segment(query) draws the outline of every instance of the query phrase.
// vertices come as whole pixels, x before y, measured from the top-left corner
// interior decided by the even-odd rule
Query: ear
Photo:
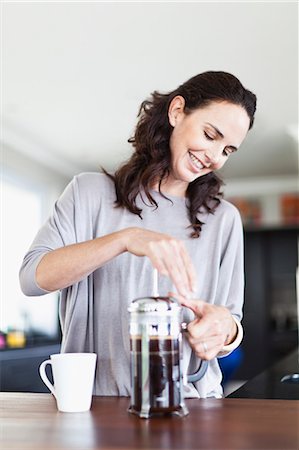
[[[177,96],[172,99],[168,111],[168,116],[170,125],[172,125],[172,127],[176,127],[175,126],[184,113],[185,101],[184,97],[180,96]]]

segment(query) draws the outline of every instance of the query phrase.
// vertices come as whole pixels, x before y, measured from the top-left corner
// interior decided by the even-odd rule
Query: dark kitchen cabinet
[[[249,229],[245,230],[245,273],[246,279],[244,313],[243,325],[244,329],[244,339],[242,345],[243,356],[242,363],[234,375],[235,379],[247,380],[253,377],[288,353],[298,345],[298,329],[296,291],[296,269],[298,265],[298,228],[293,227],[289,228],[271,228]]]
[[[60,345],[58,344],[40,346],[28,348],[5,350],[0,352],[0,391],[9,392],[45,392],[49,393],[49,391],[42,381],[39,375],[39,366],[44,360],[48,359],[51,354],[59,353],[60,349]],[[51,370],[47,371],[47,372],[51,381]]]

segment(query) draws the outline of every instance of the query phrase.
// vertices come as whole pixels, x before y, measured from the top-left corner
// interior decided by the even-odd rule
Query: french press
[[[177,300],[171,297],[153,296],[135,299],[128,308],[130,315],[130,350],[131,372],[131,400],[129,412],[137,414],[140,418],[146,418],[158,414],[176,414],[184,417],[188,412],[184,399],[182,360],[182,308]],[[187,382],[195,382],[203,377],[208,367],[208,361],[201,361],[200,367],[196,373],[187,376]]]

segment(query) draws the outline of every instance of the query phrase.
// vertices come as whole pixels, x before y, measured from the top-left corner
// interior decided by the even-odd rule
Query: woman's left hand
[[[192,348],[197,356],[201,359],[210,360],[216,357],[222,350],[224,346],[233,342],[237,334],[237,327],[230,312],[226,307],[209,304],[200,300],[186,299],[176,294],[171,294],[179,300],[182,305],[191,309],[195,313],[196,318],[187,325],[187,337]]]

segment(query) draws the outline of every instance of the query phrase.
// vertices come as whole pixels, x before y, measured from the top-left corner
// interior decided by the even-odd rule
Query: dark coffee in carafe
[[[161,297],[157,296],[135,299],[129,306],[128,310],[130,314],[130,342],[131,374],[131,403],[128,411],[135,414],[142,418],[147,418],[157,414],[177,414],[181,416],[188,414],[188,410],[184,402],[184,389],[182,363],[182,332],[181,318],[182,308],[176,299],[169,297]],[[194,374],[184,376],[184,382],[196,382],[204,375],[207,368],[206,360],[201,365],[198,371]]]
[[[149,387],[149,401],[151,413],[164,413],[176,411],[180,406],[181,399],[180,394],[180,378],[181,374],[180,367],[179,340],[168,336],[164,337],[153,336],[149,339],[148,344],[149,356],[148,361]],[[142,373],[142,341],[140,337],[135,337],[130,339],[131,355],[131,366],[135,368],[132,378],[131,407],[137,412],[141,411],[144,392]]]

